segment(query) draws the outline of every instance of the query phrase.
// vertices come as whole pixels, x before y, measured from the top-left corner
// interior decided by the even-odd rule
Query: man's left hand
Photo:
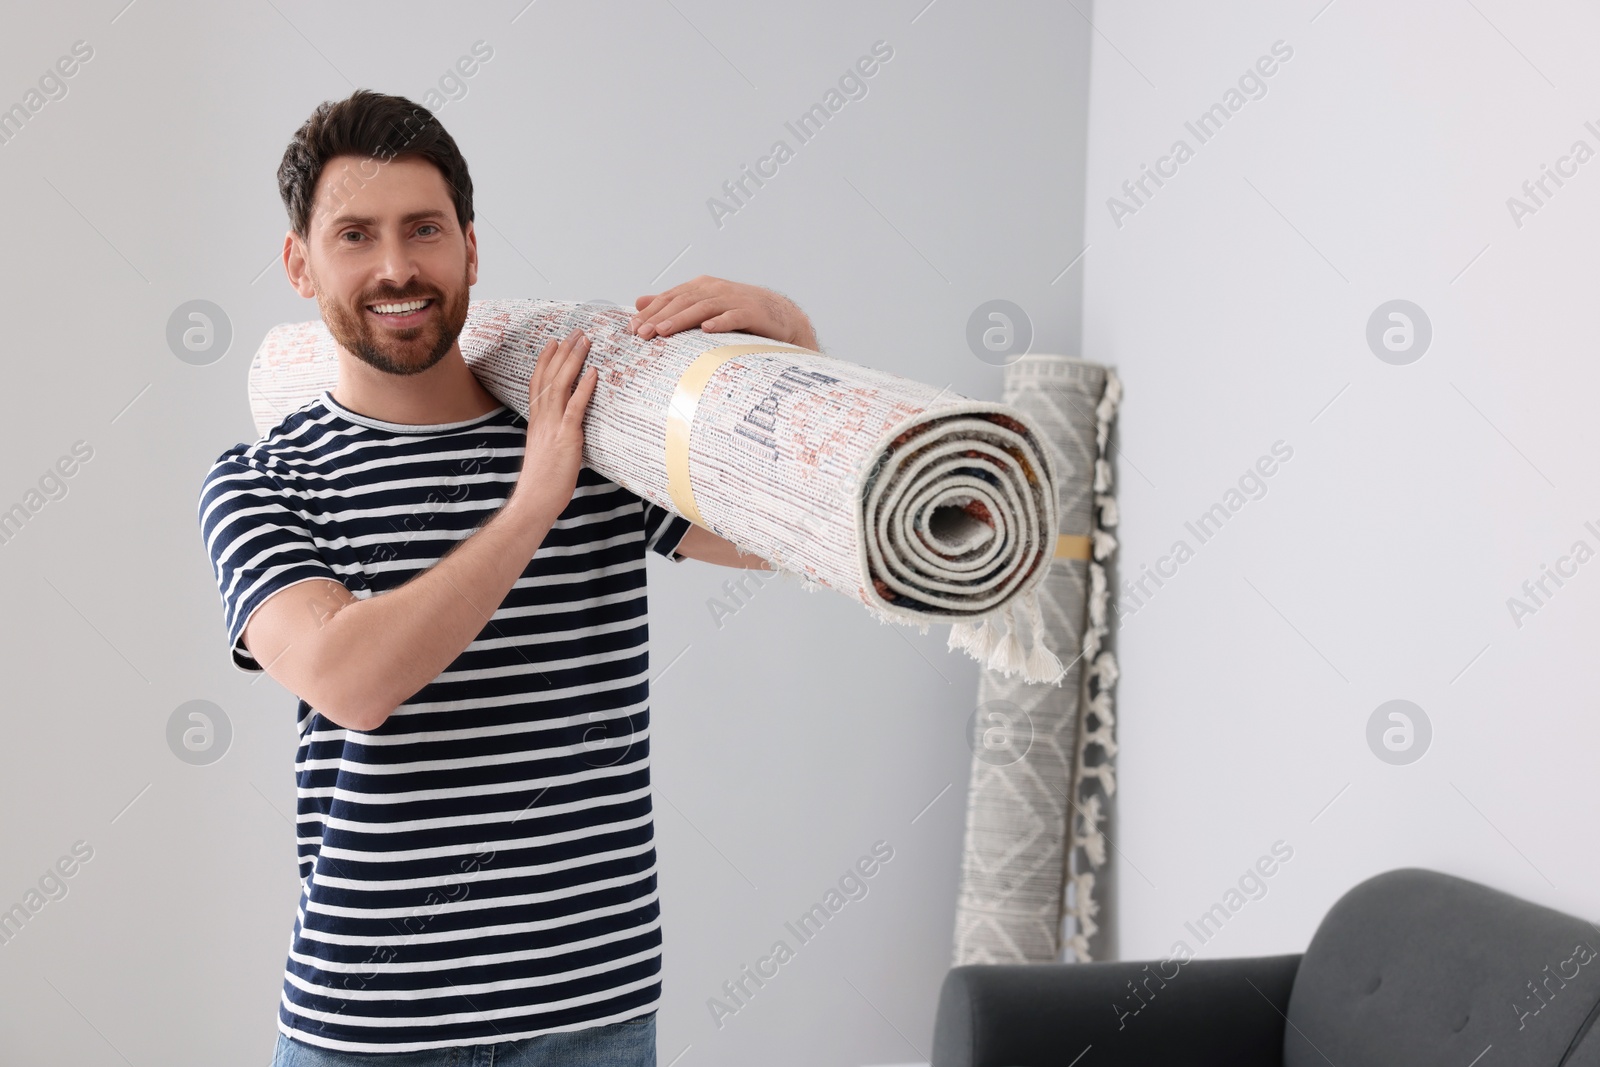
[[[703,275],[658,294],[640,296],[636,302],[637,313],[630,321],[630,329],[643,339],[698,327],[706,332],[740,331],[819,352],[817,341],[807,315],[787,297],[768,289]],[[704,528],[692,527],[677,549],[677,555],[735,568],[771,569],[771,564],[756,556],[740,552],[732,543]]]
[[[817,351],[817,340],[808,317],[794,302],[773,290],[702,275],[661,293],[639,297],[636,302],[637,312],[630,321],[630,329],[642,338],[670,335],[685,329],[699,328],[706,332],[740,331]]]

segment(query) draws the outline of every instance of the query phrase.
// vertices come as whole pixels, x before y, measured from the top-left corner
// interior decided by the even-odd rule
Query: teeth
[[[401,314],[420,309],[429,302],[425,299],[421,299],[400,303],[371,305],[371,309],[381,314]]]

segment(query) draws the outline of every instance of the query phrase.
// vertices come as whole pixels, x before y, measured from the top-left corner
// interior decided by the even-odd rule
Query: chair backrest
[[[1588,1033],[1600,1005],[1600,928],[1574,917],[1453,876],[1420,869],[1400,869],[1376,876],[1349,890],[1325,916],[1301,962],[1290,997],[1285,1038],[1284,1067],[1326,1067],[1327,1063],[1459,1067],[1513,1064],[1523,1067],[1600,1062],[1600,1036]]]

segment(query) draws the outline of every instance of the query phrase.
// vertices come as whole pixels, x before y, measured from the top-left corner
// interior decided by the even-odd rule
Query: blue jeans
[[[656,1067],[656,1013],[638,1018],[579,1030],[545,1034],[514,1041],[389,1054],[334,1051],[292,1040],[280,1032],[271,1067]]]

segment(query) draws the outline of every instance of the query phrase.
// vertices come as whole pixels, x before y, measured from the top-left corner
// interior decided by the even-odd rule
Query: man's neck
[[[457,346],[427,371],[412,375],[397,375],[381,371],[340,349],[338,383],[332,391],[333,399],[350,410],[373,419],[404,425],[436,425],[468,420],[495,410],[501,403],[484,388],[466,365]]]

